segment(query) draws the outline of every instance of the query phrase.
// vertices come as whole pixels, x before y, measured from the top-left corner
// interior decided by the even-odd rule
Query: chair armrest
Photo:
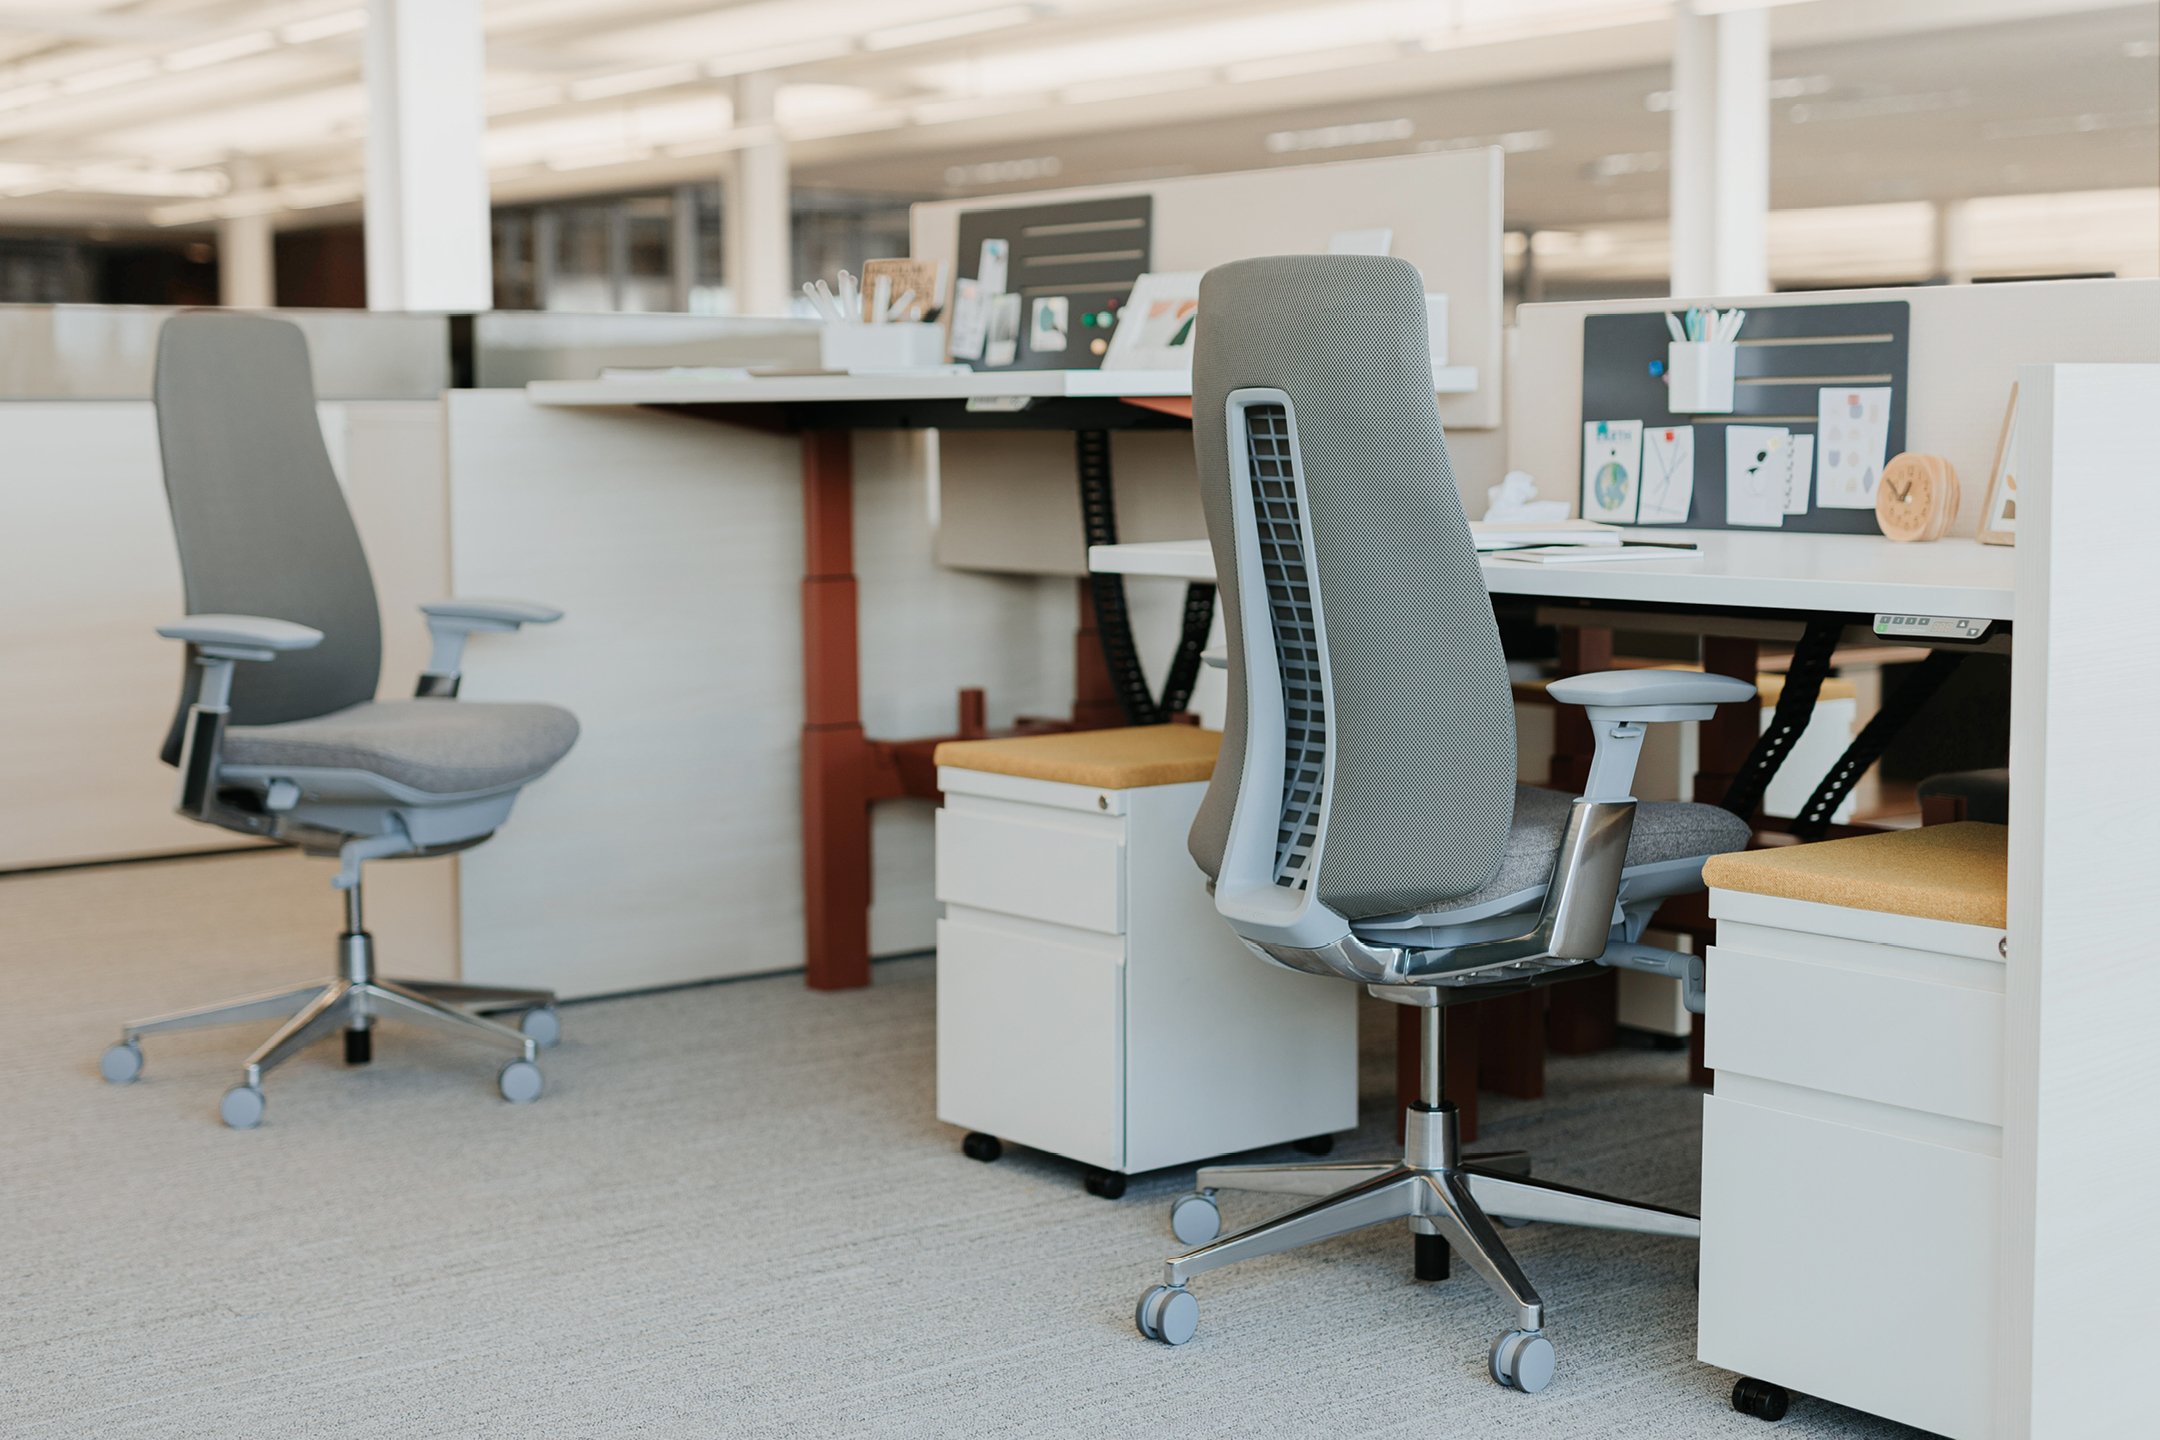
[[[1747,700],[1758,693],[1753,683],[1727,676],[1686,671],[1640,669],[1606,671],[1568,677],[1551,683],[1546,692],[1557,703],[1584,706],[1592,716],[1647,721],[1708,719],[1717,705]]]
[[[279,653],[313,648],[325,639],[322,631],[294,622],[265,617],[223,614],[190,615],[182,620],[158,627],[157,634],[192,644],[204,659],[232,661],[270,661]]]
[[[421,604],[433,641],[430,659],[414,693],[421,698],[455,698],[461,676],[462,657],[467,637],[473,633],[511,633],[528,624],[551,624],[562,618],[563,610],[535,602],[500,598],[442,599]]]
[[[1752,683],[1732,677],[1686,671],[1626,670],[1599,672],[1569,677],[1549,684],[1547,694],[1557,702],[1585,706],[1596,744],[1584,795],[1589,800],[1629,799],[1646,723],[1708,720],[1719,705],[1750,700],[1758,693]]]

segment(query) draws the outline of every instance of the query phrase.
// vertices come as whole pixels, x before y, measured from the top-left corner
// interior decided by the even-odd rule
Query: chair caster
[[[1293,1148],[1305,1154],[1320,1157],[1331,1154],[1335,1147],[1335,1137],[1331,1134],[1322,1134],[1301,1139],[1293,1142]]]
[[[372,1028],[353,1029],[349,1028],[344,1031],[344,1058],[347,1065],[362,1065],[372,1062]]]
[[[996,1162],[1002,1155],[1002,1145],[997,1137],[979,1132],[971,1132],[963,1140],[961,1148],[967,1157],[982,1163]]]
[[[1126,1192],[1127,1178],[1123,1173],[1091,1168],[1083,1175],[1083,1184],[1088,1193],[1105,1199],[1114,1200],[1121,1198]]]
[[[100,1073],[108,1083],[119,1085],[131,1083],[138,1078],[143,1068],[144,1059],[139,1047],[134,1041],[124,1041],[115,1044],[102,1053],[99,1064]]]
[[[1426,1282],[1437,1282],[1449,1279],[1451,1260],[1451,1250],[1448,1240],[1442,1235],[1413,1232],[1414,1260],[1413,1271],[1415,1280]]]
[[[541,1096],[544,1082],[538,1066],[527,1060],[519,1059],[508,1062],[498,1074],[498,1088],[504,1099],[514,1104],[530,1103]]]
[[[261,1089],[243,1083],[227,1091],[220,1101],[219,1111],[221,1119],[228,1127],[236,1129],[251,1129],[259,1126],[264,1116],[266,1103]]]
[[[1185,1245],[1194,1246],[1205,1244],[1217,1238],[1221,1231],[1221,1217],[1218,1204],[1211,1193],[1202,1191],[1185,1195],[1173,1202],[1170,1212],[1170,1227],[1175,1238]]]
[[[1144,1292],[1136,1307],[1135,1324],[1143,1336],[1173,1346],[1183,1345],[1193,1337],[1197,1328],[1197,1301],[1188,1290],[1181,1286],[1156,1285]]]
[[[552,1048],[559,1043],[562,1031],[560,1017],[555,1007],[551,1004],[525,1011],[518,1024],[519,1031],[542,1049]]]
[[[1786,1416],[1790,1401],[1789,1392],[1783,1387],[1743,1376],[1734,1385],[1731,1398],[1732,1408],[1736,1411],[1767,1422],[1776,1422]]]
[[[1542,1391],[1552,1380],[1556,1365],[1554,1348],[1541,1332],[1509,1330],[1497,1337],[1488,1353],[1491,1377],[1501,1386],[1533,1394]]]

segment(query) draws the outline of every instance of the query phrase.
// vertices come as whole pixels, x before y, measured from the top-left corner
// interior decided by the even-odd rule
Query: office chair
[[[1702,1008],[1701,960],[1640,943],[1661,900],[1699,887],[1705,858],[1747,845],[1747,824],[1716,806],[1638,803],[1629,792],[1647,722],[1701,719],[1755,694],[1748,682],[1685,672],[1631,671],[1569,677],[1549,687],[1554,701],[1586,706],[1597,744],[1584,797],[1517,786],[1510,681],[1438,419],[1419,272],[1398,258],[1310,256],[1247,260],[1208,271],[1201,290],[1193,411],[1199,477],[1227,620],[1230,702],[1221,757],[1189,840],[1221,914],[1257,956],[1291,969],[1365,984],[1377,997],[1422,1008],[1421,1084],[1398,1163],[1204,1167],[1171,1214],[1173,1233],[1196,1249],[1172,1259],[1136,1308],[1137,1327],[1150,1338],[1181,1345],[1196,1329],[1195,1275],[1393,1220],[1409,1223],[1419,1278],[1444,1278],[1452,1249],[1514,1308],[1514,1322],[1490,1348],[1492,1378],[1522,1391],[1542,1390],[1555,1369],[1541,1301],[1487,1217],[1699,1237],[1696,1217],[1528,1178],[1525,1155],[1463,1156],[1443,1084],[1443,1008],[1622,966],[1680,978],[1692,1009]],[[1220,1188],[1321,1198],[1220,1240]]]
[[[310,1044],[342,1030],[348,1064],[371,1060],[373,1024],[386,1016],[438,1026],[516,1050],[497,1078],[501,1095],[520,1104],[537,1098],[543,1086],[535,1052],[560,1037],[551,992],[380,978],[363,921],[361,871],[366,860],[455,853],[483,841],[505,821],[520,790],[563,758],[579,734],[570,712],[541,704],[465,704],[456,700],[466,636],[556,621],[559,610],[503,599],[423,604],[434,646],[414,700],[376,700],[382,644],[371,572],[321,435],[305,337],[289,321],[227,313],[187,312],[168,320],[159,333],[154,391],[164,474],[184,581],[187,617],[158,631],[189,646],[178,710],[161,755],[180,770],[178,811],[191,819],[337,859],[347,919],[330,982],[129,1023],[100,1062],[106,1080],[128,1084],[142,1072],[142,1035],[259,1019],[286,1022],[245,1060],[242,1082],[224,1095],[219,1113],[235,1129],[261,1123],[265,1074]],[[486,1015],[516,1012],[518,1029]]]

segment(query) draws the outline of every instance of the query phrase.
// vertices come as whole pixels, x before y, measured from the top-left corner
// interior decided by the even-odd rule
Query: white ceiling
[[[732,76],[753,69],[782,76],[776,115],[800,183],[914,195],[980,193],[1486,143],[1507,147],[1510,222],[1565,226],[1650,220],[1665,211],[1667,118],[1661,111],[1673,7],[1633,0],[580,0],[487,0],[489,163],[498,201],[623,190],[712,177],[753,128],[732,125]],[[363,10],[348,0],[0,0],[0,225],[201,225],[228,213],[270,210],[290,225],[351,216],[357,198],[365,109],[359,72]],[[2160,185],[2160,6],[2075,0],[1804,0],[1775,5],[1774,206],[1786,208]]]

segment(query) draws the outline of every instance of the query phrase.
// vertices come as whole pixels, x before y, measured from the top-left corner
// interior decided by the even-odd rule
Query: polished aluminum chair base
[[[1442,1278],[1449,1252],[1459,1254],[1515,1311],[1515,1324],[1495,1340],[1488,1359],[1496,1382],[1532,1393],[1548,1384],[1554,1369],[1554,1350],[1543,1332],[1543,1302],[1500,1238],[1492,1221],[1543,1222],[1699,1239],[1700,1219],[1688,1212],[1624,1201],[1528,1177],[1529,1156],[1519,1151],[1464,1155],[1460,1152],[1455,1108],[1441,1094],[1443,1006],[1423,1008],[1420,1101],[1406,1115],[1404,1156],[1400,1162],[1201,1167],[1195,1192],[1172,1205],[1172,1231],[1197,1248],[1166,1262],[1163,1282],[1143,1293],[1135,1317],[1142,1334],[1175,1345],[1193,1337],[1199,1311],[1187,1283],[1195,1276],[1237,1262],[1283,1252],[1390,1221],[1406,1221],[1417,1238],[1420,1278]],[[1319,1197],[1314,1202],[1227,1237],[1212,1239],[1220,1223],[1214,1197],[1220,1188]]]
[[[293,1055],[336,1032],[345,1033],[348,1063],[363,1063],[371,1057],[372,1028],[377,1019],[397,1017],[503,1045],[518,1052],[497,1075],[502,1097],[517,1104],[537,1099],[543,1089],[536,1050],[554,1045],[560,1033],[552,991],[389,979],[375,975],[372,938],[362,926],[360,886],[347,889],[347,929],[339,938],[339,972],[328,984],[306,986],[131,1022],[123,1026],[121,1040],[106,1051],[99,1066],[106,1080],[124,1085],[140,1077],[143,1061],[138,1041],[144,1035],[260,1020],[282,1019],[284,1023],[245,1059],[242,1081],[221,1099],[220,1114],[227,1125],[244,1130],[259,1125],[264,1115],[263,1076]],[[521,1012],[517,1029],[488,1017],[488,1013]]]

